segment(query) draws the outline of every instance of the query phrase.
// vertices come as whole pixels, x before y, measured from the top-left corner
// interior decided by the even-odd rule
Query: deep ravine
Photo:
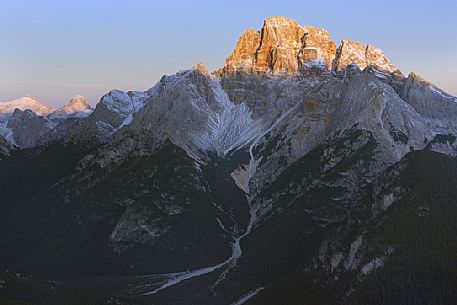
[[[246,193],[246,197],[249,204],[249,213],[250,217],[249,222],[243,234],[235,238],[234,242],[232,244],[232,253],[230,257],[224,261],[216,265],[206,267],[190,271],[175,273],[156,275],[167,279],[161,285],[153,290],[142,293],[142,295],[151,295],[185,281],[225,268],[218,278],[210,288],[213,293],[215,288],[225,279],[228,274],[236,265],[242,254],[241,241],[245,236],[249,235],[257,222],[257,213],[260,207],[251,205],[250,193]],[[258,162],[255,158],[253,151],[260,139],[272,130],[288,116],[300,103],[298,103],[278,118],[275,123],[270,126],[267,130],[259,135],[254,139],[249,147],[250,163],[247,171],[248,177],[247,184],[254,173]],[[247,187],[243,190],[250,190]]]

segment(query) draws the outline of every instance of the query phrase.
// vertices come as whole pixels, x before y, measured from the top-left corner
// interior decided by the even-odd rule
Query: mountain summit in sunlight
[[[286,75],[302,73],[315,68],[337,71],[344,69],[350,64],[356,64],[362,69],[368,66],[373,66],[391,73],[398,69],[391,64],[382,51],[370,45],[366,46],[360,43],[347,40],[342,40],[338,49],[326,30],[308,26],[302,26],[290,19],[282,17],[271,17],[266,19],[260,32],[249,28],[241,37],[234,51],[227,59],[222,73],[244,72],[258,74]]]

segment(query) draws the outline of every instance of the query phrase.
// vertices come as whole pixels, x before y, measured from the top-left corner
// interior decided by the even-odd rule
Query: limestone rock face
[[[263,27],[259,33],[250,28],[242,35],[232,55],[227,58],[226,63],[223,69],[224,73],[231,73],[239,71],[256,74],[263,74],[267,73],[277,75],[297,74],[301,70],[306,68],[308,64],[318,63],[330,68],[336,49],[335,43],[331,39],[327,31],[308,26],[304,27],[290,19],[282,17],[272,17],[265,20]]]
[[[226,72],[247,71],[251,71],[252,68],[256,61],[256,53],[257,49],[260,44],[260,33],[252,29],[248,29],[240,38],[233,53],[226,59],[226,65],[224,68]]]
[[[129,95],[125,92],[118,90],[113,90],[102,97],[94,112],[94,116],[100,117],[100,122],[103,122],[109,124],[114,128],[118,127],[128,116],[130,114],[134,111],[133,104]]]
[[[317,61],[321,60],[326,67],[331,68],[333,60],[335,56],[336,46],[329,34],[326,30],[313,27],[309,26],[304,26],[305,31],[305,35],[303,39],[304,48],[300,50],[299,57],[300,63],[307,65],[311,65]]]
[[[289,19],[283,18],[268,18],[265,22],[261,32],[261,41],[256,54],[256,65],[259,70],[264,71],[270,70],[274,73],[295,73],[298,69],[298,64],[296,56],[302,47],[301,39],[304,35],[304,30],[299,24]]]
[[[410,73],[404,84],[402,92],[400,92],[400,96],[415,109],[418,113],[432,121],[439,126],[442,131],[449,132],[449,129],[456,128],[457,124],[455,121],[457,114],[457,98],[448,94],[429,82],[414,73]]]
[[[326,30],[308,26],[302,26],[290,19],[282,17],[270,17],[265,20],[262,29],[258,32],[249,28],[240,38],[234,51],[227,59],[221,72],[226,75],[241,72],[257,75],[296,75],[317,67],[323,70],[329,70],[338,71],[343,70],[350,65],[356,64],[362,69],[371,66],[391,74],[398,70],[389,60],[382,51],[370,45],[364,45],[360,43],[344,39],[338,49]]]
[[[382,51],[370,45],[366,46],[361,43],[349,40],[343,39],[337,51],[333,66],[333,69],[337,71],[341,70],[346,69],[346,67],[352,64],[356,64],[362,69],[368,66],[374,66],[378,68],[387,72],[392,73],[398,70],[388,59]]]
[[[76,137],[79,138],[91,138],[95,137],[99,140],[105,141],[116,131],[131,122],[134,114],[143,108],[144,104],[154,93],[154,88],[152,88],[146,92],[132,91],[126,92],[119,90],[113,90],[104,95],[96,106],[94,110],[90,110],[90,115],[82,119],[80,124],[78,124],[72,132],[70,138]]]
[[[316,147],[322,141],[343,130],[349,130],[352,126],[369,131],[376,140],[378,147],[382,148],[376,158],[379,167],[396,162],[412,149],[423,149],[425,139],[431,139],[435,125],[428,126],[428,119],[422,116],[403,100],[398,95],[383,76],[378,76],[369,71],[361,72],[355,65],[349,67],[354,71],[343,78],[335,77],[328,79],[321,79],[317,86],[309,79],[298,80],[269,78],[261,78],[249,75],[226,76],[223,80],[224,87],[231,99],[238,103],[245,103],[250,108],[254,118],[259,118],[265,122],[269,132],[257,139],[253,158],[260,161],[250,169],[249,191],[253,196],[260,191],[288,166]]]
[[[155,96],[151,100],[138,114],[134,119],[128,129],[143,130],[142,134],[146,134],[149,141],[154,138],[158,143],[168,138],[175,144],[186,150],[190,156],[198,158],[198,151],[205,151],[210,150],[222,156],[235,149],[243,146],[252,141],[253,137],[260,132],[262,121],[252,119],[248,106],[244,104],[238,105],[233,104],[220,84],[220,80],[210,75],[206,68],[202,65],[197,65],[193,69],[181,72],[171,76],[163,77],[157,86]]]

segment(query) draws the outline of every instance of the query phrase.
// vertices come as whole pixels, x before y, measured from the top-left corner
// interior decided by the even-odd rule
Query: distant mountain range
[[[261,30],[247,29],[222,68],[210,73],[202,64],[163,78],[147,92],[113,90],[102,97],[93,110],[82,96],[76,96],[62,109],[54,110],[31,96],[0,104],[0,268],[0,303],[23,304],[212,304],[216,305],[267,304],[453,304],[457,298],[456,233],[457,200],[457,99],[414,73],[404,76],[380,49],[345,39],[337,47],[326,30],[300,25],[284,16],[267,18]]]
[[[26,96],[9,102],[0,102],[0,136],[7,140],[11,144],[18,146],[20,148],[29,148],[41,145],[45,145],[60,138],[65,135],[70,128],[71,124],[79,119],[89,116],[93,111],[92,107],[88,104],[85,98],[81,96],[75,96],[64,106],[56,110],[51,107],[44,105],[41,101],[34,97],[30,96]],[[61,130],[59,137],[55,134],[56,130]]]

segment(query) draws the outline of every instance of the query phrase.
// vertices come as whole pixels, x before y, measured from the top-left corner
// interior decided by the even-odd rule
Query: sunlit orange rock
[[[337,51],[336,56],[334,63],[334,70],[338,71],[344,69],[351,64],[356,64],[362,69],[368,66],[373,66],[381,70],[392,73],[398,70],[389,60],[381,50],[369,45],[366,46],[361,43],[349,40],[343,39]]]
[[[266,74],[271,75],[295,75],[317,67],[324,70],[333,71],[340,71],[352,64],[357,64],[361,70],[368,66],[391,73],[398,70],[387,58],[382,51],[370,45],[366,46],[360,43],[344,39],[337,49],[335,44],[326,30],[308,26],[302,26],[289,18],[281,17],[270,17],[265,20],[261,30],[248,29],[240,38],[233,53],[227,58],[224,67],[216,73],[230,74],[240,72],[258,75]]]
[[[305,69],[308,64],[322,64],[330,69],[332,64],[336,49],[335,43],[331,39],[327,31],[313,27],[303,26],[288,18],[282,17],[271,17],[266,19],[260,32],[250,29],[245,32],[240,38],[234,51],[227,59],[222,72],[231,73],[239,71],[256,74],[268,73],[273,75],[294,74],[298,73],[301,69]]]

